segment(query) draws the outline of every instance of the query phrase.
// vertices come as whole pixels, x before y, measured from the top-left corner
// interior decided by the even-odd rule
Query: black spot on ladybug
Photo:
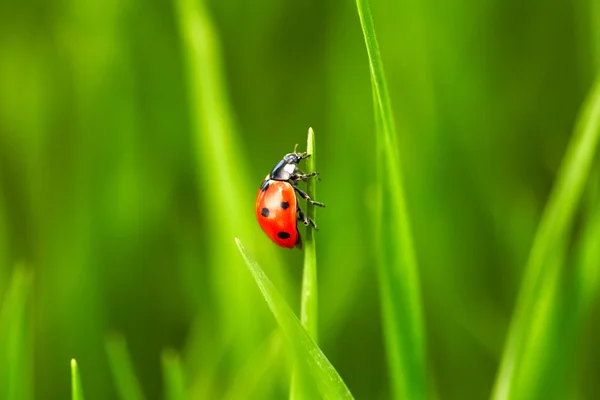
[[[270,184],[270,181],[269,180],[265,180],[261,185],[260,189],[264,192],[267,190]]]
[[[285,232],[281,231],[283,232],[279,232],[278,231],[277,236],[282,239],[288,239],[291,235],[287,232]]]
[[[289,202],[284,202],[286,201],[282,202],[281,203],[280,205],[285,211],[288,207],[289,209]]]
[[[261,213],[262,216],[264,217],[268,217],[269,215],[269,210],[266,208],[262,208]]]

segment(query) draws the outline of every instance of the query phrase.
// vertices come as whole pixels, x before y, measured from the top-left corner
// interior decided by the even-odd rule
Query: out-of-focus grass
[[[296,358],[302,361],[299,365],[304,366],[305,362],[310,374],[313,378],[315,386],[319,389],[321,396],[326,399],[353,399],[352,395],[338,373],[318,346],[311,338],[309,334],[302,326],[298,319],[260,267],[250,256],[237,237],[235,241],[246,264],[275,318],[291,346],[295,350]]]
[[[258,246],[256,223],[253,219],[253,209],[248,200],[253,198],[249,183],[255,181],[258,189],[259,179],[252,179],[247,173],[246,161],[247,155],[239,146],[230,112],[222,75],[219,40],[203,1],[177,0],[175,3],[185,62],[187,82],[189,86],[190,115],[192,123],[198,187],[205,223],[213,227],[209,244],[204,247],[211,267],[212,289],[218,302],[218,317],[223,344],[219,357],[233,349],[232,355],[234,364],[241,364],[246,354],[260,342],[260,334],[264,334],[263,316],[248,285],[250,281],[236,272],[240,262],[233,252],[221,250],[232,246],[230,238],[236,235],[244,238],[254,246]],[[291,293],[290,284],[276,252],[263,241],[262,250],[272,261],[273,273],[284,294]],[[217,358],[210,362],[209,369],[216,368]],[[190,339],[198,342],[198,335]],[[199,353],[199,360],[205,360]]]
[[[590,181],[591,193],[591,199],[584,209],[588,214],[581,237],[577,247],[575,262],[576,267],[573,273],[573,295],[576,305],[574,314],[579,318],[583,318],[590,308],[594,301],[598,296],[600,285],[600,246],[598,246],[598,239],[600,236],[600,185],[598,180],[599,174],[597,168],[596,173],[592,174]]]
[[[551,328],[550,315],[557,306],[555,302],[562,260],[561,254],[566,251],[568,237],[580,198],[589,175],[600,137],[600,77],[591,90],[588,99],[584,105],[576,128],[566,153],[553,190],[549,199],[537,231],[526,268],[521,289],[509,332],[493,396],[497,400],[517,397],[530,398],[543,398],[549,394],[540,395],[532,391],[544,375],[537,376],[537,370],[549,365],[542,356],[548,352],[546,338],[539,337],[547,335],[545,331]]]
[[[118,391],[119,395],[122,400],[143,400],[144,396],[134,370],[130,355],[127,346],[125,339],[119,334],[114,333],[108,336],[105,342],[105,346],[110,367],[111,367],[112,376]]]
[[[162,361],[162,367],[165,386],[165,394],[164,398],[167,400],[184,400],[189,398],[187,394],[185,378],[179,356],[173,349],[168,349],[163,351],[161,359]]]
[[[594,61],[593,63],[596,68],[600,67],[600,4],[595,1],[591,0],[586,4],[582,7],[587,11],[589,6],[590,13],[589,24],[592,26],[591,33],[592,51],[591,51]]]
[[[426,381],[424,333],[423,328],[419,282],[408,212],[407,212],[394,118],[369,4],[367,0],[356,1],[369,58],[378,144],[378,193],[377,238],[379,255],[380,287],[384,317],[385,333],[390,375],[394,396],[398,398],[423,399],[427,397]]]
[[[29,312],[31,308],[30,301],[30,295],[32,279],[31,273],[22,265],[18,265],[14,272],[6,295],[0,305],[0,367],[0,398],[10,400],[29,399],[31,395],[32,370],[31,361],[32,354],[31,349],[31,317]]]

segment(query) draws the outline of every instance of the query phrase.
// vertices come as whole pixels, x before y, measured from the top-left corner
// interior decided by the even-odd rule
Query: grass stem
[[[84,400],[79,371],[77,363],[75,359],[71,359],[71,376],[72,400]]]
[[[376,229],[379,258],[379,280],[382,304],[387,357],[389,365],[393,397],[397,398],[417,400],[427,398],[426,381],[424,333],[417,263],[404,191],[400,159],[398,153],[397,136],[394,118],[371,13],[368,0],[356,0],[357,7],[365,41],[369,61],[374,103],[378,159],[379,204]]]
[[[302,325],[317,344],[318,340],[318,300],[317,277],[317,266],[315,240],[313,226],[306,226],[306,235],[304,241],[304,261],[301,298],[300,320]],[[305,392],[308,388],[298,368],[294,368],[292,375],[290,394],[290,400],[308,398]],[[306,172],[310,173],[316,170],[315,140],[313,128],[309,128],[307,142],[307,151],[311,156],[306,161]],[[307,181],[307,193],[311,199],[315,199],[316,186],[314,178]],[[309,219],[315,220],[315,206],[307,201],[306,210],[306,214]]]

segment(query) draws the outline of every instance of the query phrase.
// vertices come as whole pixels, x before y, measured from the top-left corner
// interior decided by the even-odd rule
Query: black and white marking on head
[[[269,210],[266,208],[262,208],[261,213],[262,216],[264,217],[268,217],[269,215]]]
[[[262,190],[264,193],[267,190],[270,184],[270,183],[269,179],[265,179],[262,184],[261,183],[260,190]]]
[[[290,205],[289,202],[285,201],[283,203],[282,201],[280,205],[282,209],[287,210],[285,209],[289,208],[289,204]]]
[[[277,233],[277,236],[282,239],[287,239],[291,236],[288,232],[284,232],[282,231]]]
[[[291,175],[295,172],[297,167],[296,166],[295,164],[289,163],[290,164],[286,164],[283,169],[284,169],[287,174]]]
[[[285,181],[289,180],[291,176],[295,173],[297,168],[296,165],[302,159],[298,157],[298,154],[292,153],[285,156],[283,160],[279,161],[279,163],[274,167],[269,176],[269,178],[274,180]]]

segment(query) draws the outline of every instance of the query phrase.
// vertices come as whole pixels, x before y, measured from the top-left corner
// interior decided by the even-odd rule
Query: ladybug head
[[[285,155],[281,161],[274,167],[269,176],[270,179],[286,181],[296,172],[296,166],[300,161],[311,156],[307,152],[299,153],[295,151],[293,153],[289,153]]]
[[[307,158],[311,155],[306,152],[299,153],[297,152],[296,151],[298,145],[296,143],[296,145],[293,152],[289,153],[284,156],[283,161],[289,164],[297,164],[302,160]]]

